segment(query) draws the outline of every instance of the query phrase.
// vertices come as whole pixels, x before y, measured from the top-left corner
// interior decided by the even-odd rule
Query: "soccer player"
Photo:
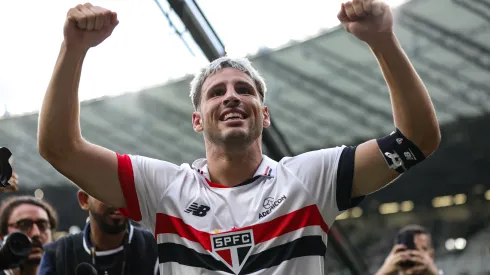
[[[342,146],[309,152],[275,162],[262,154],[262,130],[270,125],[270,113],[264,104],[266,86],[262,78],[247,60],[224,57],[212,62],[199,73],[192,82],[190,94],[195,111],[192,115],[192,126],[196,132],[203,134],[207,157],[190,164],[179,165],[142,156],[120,154],[90,143],[83,139],[79,124],[78,88],[83,60],[89,49],[104,41],[118,24],[117,13],[89,4],[79,5],[69,10],[64,29],[64,41],[41,109],[38,142],[41,155],[58,170],[95,198],[118,208],[129,217],[143,224],[153,232],[159,245],[160,274],[323,274],[324,260],[328,232],[338,214],[356,204],[366,195],[382,188],[435,151],[440,141],[440,132],[434,109],[427,91],[398,42],[394,33],[392,11],[384,2],[371,0],[356,1],[342,4],[338,17],[348,32],[365,42],[377,58],[390,90],[395,130],[386,136],[351,147]]]

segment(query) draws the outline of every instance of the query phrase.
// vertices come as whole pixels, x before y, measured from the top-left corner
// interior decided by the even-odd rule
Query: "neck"
[[[116,234],[110,234],[103,232],[94,220],[90,218],[91,240],[92,244],[96,249],[98,251],[105,251],[115,249],[121,246],[126,233],[126,231]]]
[[[260,137],[256,142],[252,143],[248,148],[243,148],[243,150],[228,150],[225,148],[221,148],[217,146],[206,146],[206,152],[208,169],[210,177],[213,182],[232,187],[238,185],[252,177],[262,161],[262,151],[260,141]]]

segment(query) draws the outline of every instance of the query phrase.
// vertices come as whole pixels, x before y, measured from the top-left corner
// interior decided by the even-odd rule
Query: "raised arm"
[[[40,154],[56,169],[92,196],[106,203],[116,207],[125,207],[125,202],[118,179],[118,162],[116,154],[109,150],[90,143],[83,139],[80,129],[79,112],[78,89],[83,62],[88,49],[99,44],[111,35],[118,22],[116,14],[108,10],[85,3],[69,10],[64,28],[64,40],[41,108],[39,121],[38,144]]]
[[[398,177],[402,171],[419,162],[434,152],[439,145],[441,137],[437,118],[428,92],[399,43],[393,31],[393,16],[390,7],[381,0],[358,0],[343,4],[338,16],[347,31],[366,43],[371,49],[377,59],[389,88],[395,126],[399,132],[381,140],[371,140],[359,145],[355,151],[354,173],[352,193],[353,197],[365,195],[384,187]]]

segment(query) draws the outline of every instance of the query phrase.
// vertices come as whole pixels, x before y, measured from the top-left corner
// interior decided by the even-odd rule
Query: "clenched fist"
[[[68,48],[84,51],[99,44],[112,34],[113,30],[119,24],[116,13],[98,6],[94,6],[89,3],[82,5],[78,5],[68,11],[64,29],[64,42]]]
[[[338,18],[346,30],[361,40],[369,44],[373,42],[381,36],[392,34],[393,26],[393,16],[390,7],[382,0],[353,0],[342,4],[341,9],[338,15]]]

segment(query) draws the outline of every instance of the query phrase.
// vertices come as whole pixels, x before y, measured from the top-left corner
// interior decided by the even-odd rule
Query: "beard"
[[[26,265],[39,265],[41,261],[42,257],[40,256],[38,257],[36,257],[28,258],[25,262]]]
[[[120,233],[126,230],[128,225],[128,220],[125,218],[115,218],[111,219],[109,215],[117,209],[111,207],[111,208],[106,209],[102,215],[99,214],[95,212],[91,212],[91,214],[97,224],[103,232],[111,235],[115,235]],[[107,220],[111,220],[112,222],[113,223],[108,223]]]
[[[39,265],[41,261],[43,250],[43,245],[41,241],[38,237],[33,237],[31,240],[31,247],[36,250],[29,253],[29,255],[25,262],[26,265]]]
[[[203,126],[205,139],[209,140],[212,143],[224,148],[229,152],[233,151],[242,152],[249,146],[258,138],[261,136],[262,128],[255,127],[255,125],[251,124],[246,128],[233,128],[231,127],[223,131],[214,125],[208,128],[207,125],[203,120]]]

